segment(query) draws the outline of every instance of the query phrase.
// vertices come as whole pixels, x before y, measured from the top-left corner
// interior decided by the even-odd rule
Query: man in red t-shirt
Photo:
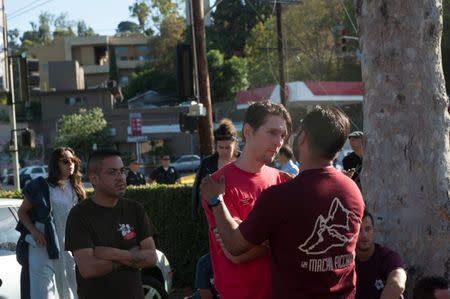
[[[225,246],[231,254],[241,254],[268,239],[271,250],[273,298],[294,299],[353,299],[355,295],[356,278],[355,271],[355,249],[364,208],[362,196],[356,184],[349,178],[330,165],[347,138],[350,125],[347,117],[335,107],[318,107],[309,113],[303,120],[296,147],[302,169],[299,175],[287,183],[271,187],[263,191],[254,208],[246,219],[237,227],[227,208],[219,198],[214,203],[212,195],[221,193],[222,184],[206,182],[202,191],[212,209],[220,233]]]
[[[253,104],[249,107],[244,120],[243,133],[246,142],[241,155],[236,161],[223,167],[211,176],[213,180],[218,181],[221,177],[226,180],[224,202],[227,206],[235,226],[247,218],[261,192],[268,187],[285,182],[290,179],[288,175],[276,169],[265,165],[272,162],[291,131],[291,121],[288,113],[282,105],[267,102]],[[250,250],[238,256],[231,255],[222,245],[220,238],[216,239],[215,233],[216,223],[211,210],[205,201],[202,202],[209,224],[209,238],[210,252],[213,266],[215,287],[219,294],[221,299],[269,299],[271,295],[271,280],[269,248],[263,244],[264,240],[258,243]]]

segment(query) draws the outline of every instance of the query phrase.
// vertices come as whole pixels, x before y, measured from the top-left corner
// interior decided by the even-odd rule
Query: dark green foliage
[[[210,76],[212,101],[214,103],[225,101],[233,101],[235,95],[238,91],[247,89],[249,87],[247,67],[247,63],[246,59],[235,56],[233,56],[229,59],[225,59],[223,54],[217,50],[210,50],[207,54],[209,72]]]
[[[175,74],[171,72],[165,72],[162,70],[157,70],[153,69],[151,65],[147,64],[134,72],[129,83],[123,90],[124,98],[128,99],[145,92],[149,90],[153,90],[158,92],[164,95],[171,96],[175,95],[176,89],[176,81]]]
[[[155,238],[157,248],[166,254],[174,271],[174,283],[178,286],[193,286],[194,282],[196,262],[199,257],[208,252],[207,224],[205,219],[201,222],[192,220],[191,203],[191,186],[175,185],[176,186],[152,185],[153,186],[135,187],[129,187],[127,191],[126,197],[141,202],[147,211],[149,216],[159,233]]]
[[[239,56],[243,56],[245,43],[250,34],[252,29],[257,23],[265,20],[272,12],[272,7],[268,2],[256,0],[247,1],[235,0],[228,0],[219,2],[216,9],[211,14],[214,23],[212,27],[207,27],[207,37],[208,49],[217,49],[224,53],[226,58],[230,58],[234,55]]]

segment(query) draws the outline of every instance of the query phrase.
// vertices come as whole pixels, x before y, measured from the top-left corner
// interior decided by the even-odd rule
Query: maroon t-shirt
[[[359,299],[379,299],[385,285],[389,273],[398,268],[404,268],[404,264],[399,254],[389,249],[378,244],[375,244],[375,250],[372,256],[367,261],[361,262],[356,258],[357,287],[356,298]]]
[[[356,279],[354,258],[355,254],[355,249],[364,208],[362,196],[356,184],[349,178],[333,167],[303,171],[295,178],[287,183],[271,187],[263,192],[249,216],[239,227],[241,232],[245,239],[254,244],[259,244],[269,239],[272,254],[272,272],[273,298],[294,299],[313,299],[317,298],[352,299],[355,295]]]

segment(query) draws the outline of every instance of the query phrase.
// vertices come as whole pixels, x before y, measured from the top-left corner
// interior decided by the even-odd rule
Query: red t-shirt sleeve
[[[275,204],[276,202],[271,195],[272,188],[269,188],[261,193],[253,209],[245,220],[240,224],[239,229],[245,239],[249,242],[255,245],[258,245],[269,239],[269,237],[274,229],[278,226],[279,216],[283,214],[277,210],[280,208],[280,204]]]

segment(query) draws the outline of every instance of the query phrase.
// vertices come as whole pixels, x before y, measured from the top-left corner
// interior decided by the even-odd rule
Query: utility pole
[[[201,156],[211,155],[213,151],[213,131],[212,112],[209,77],[207,63],[204,18],[204,7],[203,0],[191,0],[194,29],[194,43],[197,67],[198,88],[199,100],[206,109],[206,116],[200,116],[198,126],[200,145],[200,152]]]
[[[11,98],[11,115],[10,119],[11,127],[12,145],[10,145],[10,151],[12,154],[13,161],[14,181],[14,189],[20,191],[19,166],[18,148],[17,133],[16,123],[15,100],[14,86],[13,67],[13,61],[14,57],[11,52],[8,56],[9,72],[9,86]]]
[[[278,0],[276,3],[276,9],[277,31],[277,43],[278,47],[279,69],[279,74],[280,96],[280,101],[283,106],[287,107],[287,103],[285,75],[285,54],[284,39],[282,19],[282,5]]]

